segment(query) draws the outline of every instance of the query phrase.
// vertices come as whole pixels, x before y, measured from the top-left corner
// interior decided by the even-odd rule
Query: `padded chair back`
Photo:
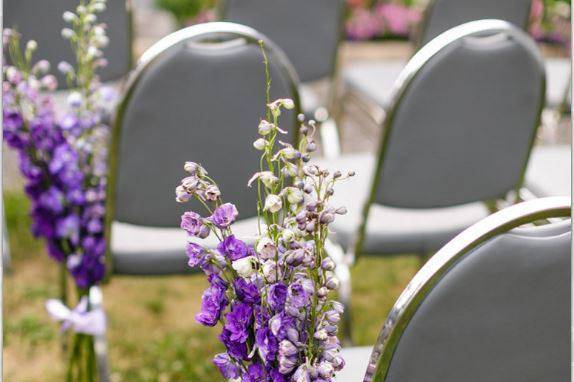
[[[203,211],[203,207],[194,200],[191,205],[175,203],[174,190],[184,176],[183,165],[186,160],[201,163],[220,187],[224,199],[236,203],[241,218],[256,216],[256,191],[247,187],[247,181],[254,172],[258,171],[260,153],[251,146],[258,135],[257,130],[260,119],[265,116],[266,90],[265,68],[258,41],[263,40],[270,63],[272,99],[289,97],[294,99],[297,109],[280,117],[283,128],[294,131],[298,106],[297,77],[286,57],[272,42],[249,27],[228,23],[208,23],[193,26],[174,33],[161,40],[143,55],[137,68],[130,79],[122,101],[118,108],[112,140],[110,183],[108,189],[109,219],[138,225],[160,227],[178,227],[182,213],[186,210]]]
[[[426,10],[416,41],[417,48],[420,48],[442,33],[458,25],[472,21],[484,19],[498,19],[507,21],[517,26],[526,30],[529,24],[530,13],[533,0],[431,0]]]
[[[460,234],[435,255],[416,275],[400,297],[388,318],[373,353],[365,381],[483,382],[488,381],[522,382],[527,381],[567,381],[570,377],[570,355],[571,219],[540,226],[516,227],[545,218],[570,216],[570,198],[546,198],[516,205],[492,215]]]
[[[73,53],[69,41],[61,38],[61,29],[68,25],[62,19],[63,12],[69,10],[74,11],[79,4],[78,0],[4,0],[4,26],[8,28],[16,27],[22,35],[24,40],[33,39],[38,42],[38,49],[34,57],[47,59],[52,65],[52,73],[57,76],[60,88],[66,88],[66,79],[55,69],[60,61],[74,62]],[[99,73],[102,81],[109,81],[116,80],[127,74],[130,70],[132,57],[131,13],[129,0],[109,0],[107,4],[107,8],[99,17],[100,21],[107,24],[107,32],[110,42],[103,52],[108,61],[107,67],[101,69]]]
[[[534,42],[522,31],[509,23],[498,20],[482,20],[461,25],[446,32],[428,44],[411,59],[395,83],[394,101],[385,119],[373,192],[373,201],[384,205],[405,208],[425,208],[444,207],[499,198],[521,185],[529,155],[539,123],[545,92],[545,71],[541,56]]]
[[[291,60],[297,71],[302,82],[308,82],[332,76],[334,72],[339,42],[343,34],[346,0],[222,0],[221,9],[222,18],[227,21],[235,22],[250,26],[263,33],[280,46]]]

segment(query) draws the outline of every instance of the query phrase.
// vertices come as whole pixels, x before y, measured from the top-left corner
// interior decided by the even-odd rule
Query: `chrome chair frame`
[[[455,263],[466,254],[486,241],[520,226],[542,220],[550,220],[556,218],[566,218],[571,216],[571,200],[566,197],[549,197],[521,203],[507,208],[487,217],[469,228],[453,239],[431,258],[414,277],[399,297],[384,323],[370,358],[365,377],[363,382],[384,381],[401,337],[410,321],[425,298],[451,267]]]
[[[532,43],[522,32],[510,23],[502,20],[478,20],[455,27],[435,38],[416,53],[407,64],[395,82],[393,90],[391,105],[382,122],[382,132],[378,150],[376,165],[370,193],[363,207],[361,221],[347,253],[343,256],[339,256],[338,266],[342,267],[342,272],[348,276],[349,268],[356,262],[362,251],[370,209],[373,204],[374,198],[378,190],[378,180],[392,132],[393,121],[394,115],[404,95],[421,68],[433,57],[448,45],[462,38],[486,32],[491,33],[505,33],[528,44]],[[541,115],[544,106],[545,80],[545,75],[543,81],[541,101],[538,110],[533,133],[527,158],[522,168],[520,179],[512,196],[514,202],[522,200],[524,179],[528,162],[534,143],[540,123]],[[345,339],[347,343],[351,343],[351,320],[350,316],[351,298],[351,277],[346,277],[341,280],[341,289],[345,292],[339,297],[346,307],[345,320]],[[506,200],[509,195],[501,195],[498,199],[483,201],[490,211],[494,212],[498,210],[498,206],[508,204]],[[420,252],[421,264],[425,261],[429,254]],[[540,61],[541,68],[545,65]]]
[[[338,101],[339,97],[339,75],[340,69],[339,54],[340,48],[345,39],[345,15],[347,14],[348,6],[345,1],[342,4],[343,9],[339,23],[339,31],[334,56],[332,60],[333,65],[330,71],[325,77],[328,81],[327,101],[325,106],[320,107],[314,111],[313,116],[320,127],[319,131],[322,143],[323,155],[327,158],[334,158],[340,155],[341,151],[341,131],[339,121],[339,105]],[[223,20],[227,10],[228,0],[218,0],[216,7],[217,19]]]
[[[378,157],[375,169],[375,175],[379,174],[382,167],[392,131],[394,115],[410,85],[420,70],[431,59],[444,48],[462,38],[485,33],[504,33],[527,44],[533,43],[521,31],[508,22],[500,20],[478,20],[455,27],[435,38],[413,56],[397,79],[394,86],[391,105],[383,123],[383,131],[378,151]],[[365,233],[370,208],[374,201],[374,197],[378,190],[376,178],[372,180],[370,195],[364,205],[361,223],[355,236],[352,255],[354,259],[360,255]],[[534,144],[537,130],[540,124],[540,117],[544,104],[543,95],[537,113],[538,117],[535,122],[534,131],[530,144],[529,155]],[[520,180],[515,189],[517,198],[523,182],[528,160],[526,160],[522,168]],[[545,75],[543,79],[542,96],[545,92]],[[482,201],[490,205],[498,199]],[[503,200],[507,195],[500,195],[499,199]],[[540,62],[542,69],[544,63]]]
[[[438,0],[430,0],[428,4],[425,8],[422,19],[412,40],[415,47],[415,52],[422,48],[423,44],[422,43],[424,35],[427,31],[430,20],[431,15],[434,8]],[[527,17],[521,25],[519,25],[523,30],[527,30],[530,22],[530,17]]]

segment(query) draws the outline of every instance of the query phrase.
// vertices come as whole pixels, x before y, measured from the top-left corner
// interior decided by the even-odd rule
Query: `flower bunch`
[[[344,366],[337,334],[343,308],[340,303],[329,298],[330,292],[338,288],[339,282],[334,273],[335,263],[324,250],[330,225],[338,215],[346,213],[345,207],[331,207],[329,201],[336,183],[354,174],[331,173],[310,163],[311,153],[317,149],[314,141],[315,125],[313,121],[306,123],[300,118],[299,140],[296,147],[280,139],[286,132],[279,127],[278,120],[283,111],[293,109],[294,103],[289,98],[267,103],[267,117],[258,124],[259,137],[252,146],[261,151],[260,169],[249,181],[249,186],[258,188],[258,231],[254,242],[244,241],[233,234],[233,226],[238,218],[238,210],[233,204],[224,202],[219,188],[203,167],[197,163],[187,162],[184,167],[188,175],[176,189],[176,200],[183,203],[194,197],[204,205],[207,215],[203,216],[196,212],[185,212],[180,225],[187,232],[189,239],[186,250],[190,267],[200,267],[208,277],[209,286],[202,295],[201,311],[195,318],[201,325],[214,326],[220,323],[223,329],[219,337],[227,352],[215,356],[214,362],[226,380],[282,382],[333,381],[335,373]],[[216,248],[209,247],[201,240],[211,235],[216,237],[219,243]]]
[[[418,7],[405,2],[387,1],[378,1],[368,7],[363,4],[356,4],[351,7],[351,15],[347,21],[346,28],[348,37],[354,40],[363,40],[384,37],[392,37],[407,38],[414,32],[414,28],[419,22],[423,14]]]
[[[19,153],[20,169],[26,180],[25,190],[31,201],[34,235],[45,239],[49,255],[58,262],[65,263],[79,289],[86,289],[98,283],[104,276],[104,251],[103,225],[106,175],[106,143],[108,132],[107,122],[114,94],[108,89],[101,87],[95,73],[96,69],[104,65],[100,50],[107,42],[105,35],[105,26],[96,24],[95,13],[103,10],[106,3],[102,0],[92,0],[86,5],[79,5],[77,13],[65,12],[64,19],[73,25],[73,29],[64,29],[63,34],[69,37],[78,60],[76,69],[64,61],[58,65],[68,78],[69,84],[77,89],[69,94],[64,110],[58,111],[51,93],[58,87],[54,76],[49,74],[50,64],[45,60],[33,61],[33,54],[37,47],[36,41],[29,41],[22,52],[19,32],[12,30],[4,30],[4,44],[8,47],[12,65],[4,67],[3,96],[4,137],[7,143]]]

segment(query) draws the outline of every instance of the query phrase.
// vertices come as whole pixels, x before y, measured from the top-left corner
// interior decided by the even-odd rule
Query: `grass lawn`
[[[219,329],[203,328],[193,320],[199,309],[201,292],[207,286],[202,276],[161,278],[116,278],[104,287],[104,301],[109,323],[109,348],[113,382],[218,381],[222,379],[210,361],[212,356],[221,350],[216,338]],[[6,381],[33,382],[62,382],[65,361],[60,350],[58,325],[50,321],[43,304],[47,298],[57,297],[57,268],[44,252],[42,243],[33,239],[29,233],[28,202],[20,193],[8,193],[4,196],[12,258],[12,272],[4,277],[4,377]],[[418,262],[416,256],[385,259],[362,259],[353,270],[354,337],[358,345],[372,344],[376,340],[381,324],[396,298],[417,270]]]

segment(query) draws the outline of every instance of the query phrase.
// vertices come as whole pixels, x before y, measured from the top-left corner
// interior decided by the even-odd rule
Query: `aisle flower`
[[[211,327],[221,324],[220,339],[226,352],[215,355],[213,362],[226,380],[250,382],[321,382],[334,381],[335,373],[344,367],[337,335],[343,305],[329,298],[330,293],[338,288],[339,283],[334,273],[335,263],[324,250],[330,224],[347,209],[329,204],[336,183],[354,175],[329,172],[309,162],[316,147],[314,140],[315,122],[306,123],[300,118],[299,140],[295,146],[280,140],[287,132],[279,128],[279,116],[295,107],[292,100],[281,99],[267,103],[267,114],[256,129],[260,135],[254,143],[255,149],[261,151],[261,166],[245,186],[257,188],[259,229],[254,243],[244,241],[233,233],[234,225],[240,215],[235,205],[224,201],[215,182],[201,165],[189,161],[184,166],[187,176],[176,189],[176,200],[182,203],[196,197],[206,208],[204,216],[192,211],[183,213],[181,226],[190,237],[186,249],[190,267],[201,267],[210,282],[202,297],[201,310],[195,317],[200,324]],[[211,234],[220,240],[216,247],[207,246],[201,239]]]
[[[69,40],[77,60],[74,65],[63,61],[56,66],[64,75],[71,91],[62,110],[57,110],[53,94],[58,85],[55,77],[50,73],[51,65],[45,60],[34,61],[37,43],[29,40],[22,49],[19,33],[15,30],[5,29],[3,36],[4,47],[8,49],[10,64],[4,67],[3,93],[4,140],[18,152],[21,172],[25,179],[25,191],[31,202],[32,234],[44,239],[49,256],[59,263],[62,269],[61,280],[62,303],[73,305],[68,296],[67,277],[71,276],[76,286],[76,296],[88,316],[91,307],[85,303],[90,288],[102,280],[105,273],[105,245],[103,227],[105,204],[107,142],[109,130],[108,124],[115,96],[111,90],[101,86],[96,71],[107,64],[102,52],[108,42],[104,24],[98,24],[96,15],[105,9],[105,0],[81,0],[75,12],[65,12],[63,18],[68,26],[62,30],[62,37]],[[96,372],[92,336],[84,333],[94,333],[88,329],[73,336],[67,380],[95,381]]]

